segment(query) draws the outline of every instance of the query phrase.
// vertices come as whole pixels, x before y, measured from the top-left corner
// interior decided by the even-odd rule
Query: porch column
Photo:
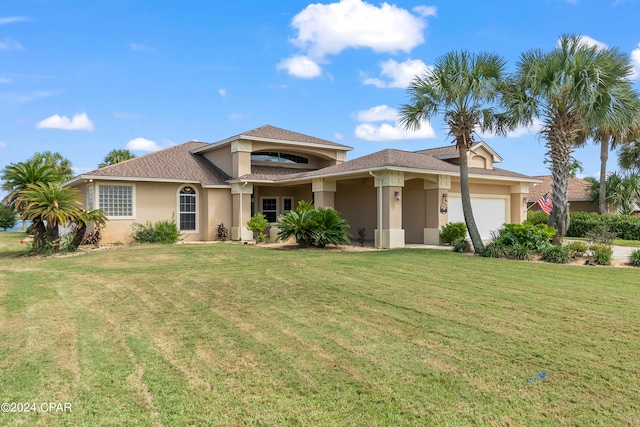
[[[336,181],[319,178],[320,179],[313,179],[312,183],[312,187],[314,202],[315,207],[335,208],[335,203]]]
[[[404,173],[396,171],[383,171],[375,174],[374,184],[377,190],[378,215],[382,214],[381,218],[377,218],[378,228],[381,224],[382,229],[375,228],[375,243],[376,247],[389,248],[387,249],[405,247],[405,231],[402,227],[402,190],[404,186]]]
[[[510,194],[511,198],[510,203],[511,210],[510,215],[510,222],[514,224],[520,224],[527,219],[527,202],[529,191],[529,183],[519,183],[510,187]]]
[[[438,175],[434,181],[424,179],[424,189],[426,193],[426,222],[424,230],[424,244],[439,245],[441,244],[439,233],[442,227],[448,223],[448,192],[451,187],[451,176]]]
[[[241,241],[253,240],[252,232],[247,228],[246,224],[249,220],[251,216],[251,195],[253,192],[253,186],[249,183],[231,183],[232,205],[232,216],[231,239],[234,240],[243,240]]]

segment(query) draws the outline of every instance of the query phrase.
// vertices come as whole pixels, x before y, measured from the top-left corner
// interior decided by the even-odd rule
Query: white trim
[[[190,184],[185,184],[179,186],[176,193],[176,198],[177,226],[180,232],[186,234],[195,234],[199,233],[199,222],[200,218],[199,211],[200,205],[199,201],[200,197],[199,190],[194,186]],[[196,209],[195,212],[195,230],[182,230],[180,227],[180,213],[181,215],[180,206],[180,195],[181,190],[186,187],[194,188],[195,194]]]
[[[266,142],[279,144],[318,148],[324,148],[335,149],[343,151],[350,151],[355,148],[342,145],[332,145],[317,143],[304,142],[298,141],[284,140],[251,136],[242,134],[219,141],[189,152],[193,153],[193,154],[205,152],[231,143],[235,141],[242,140],[261,142]]]

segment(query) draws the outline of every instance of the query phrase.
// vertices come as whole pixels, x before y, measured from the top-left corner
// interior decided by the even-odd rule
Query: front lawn
[[[640,281],[637,269],[556,265],[466,256],[446,251],[409,249],[377,252],[282,251],[235,244],[132,246],[67,257],[24,258],[19,233],[0,233],[0,378],[2,402],[69,402],[72,410],[0,414],[1,425],[163,425],[322,425],[401,426],[432,425],[638,425],[640,410]]]

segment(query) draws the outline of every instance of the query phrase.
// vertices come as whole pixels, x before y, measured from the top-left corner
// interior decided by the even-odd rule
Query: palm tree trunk
[[[599,194],[599,201],[598,210],[599,214],[606,214],[606,180],[607,179],[606,172],[606,164],[608,159],[609,149],[609,145],[610,135],[603,135],[600,142],[600,148],[601,146],[600,155],[601,164],[600,171]]]
[[[553,243],[558,245],[562,244],[563,238],[566,234],[570,223],[568,200],[568,185],[570,174],[570,164],[573,142],[573,138],[563,138],[549,143],[552,167],[551,167],[553,183],[552,186],[552,202],[553,204],[549,219],[549,226],[556,228],[557,232],[553,239]]]
[[[480,253],[485,249],[473,215],[470,197],[470,193],[468,171],[468,146],[464,143],[459,143],[458,145],[460,160],[459,159],[460,173],[460,184],[462,207],[467,229],[476,253]]]

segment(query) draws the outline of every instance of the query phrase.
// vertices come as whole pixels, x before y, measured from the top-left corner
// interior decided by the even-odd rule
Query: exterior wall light
[[[395,199],[398,201],[400,201],[401,198],[400,193],[399,191],[395,191],[394,196],[395,194]]]
[[[447,195],[445,192],[442,196],[442,202],[440,206],[440,213],[443,214],[447,213],[448,211],[448,204]]]

